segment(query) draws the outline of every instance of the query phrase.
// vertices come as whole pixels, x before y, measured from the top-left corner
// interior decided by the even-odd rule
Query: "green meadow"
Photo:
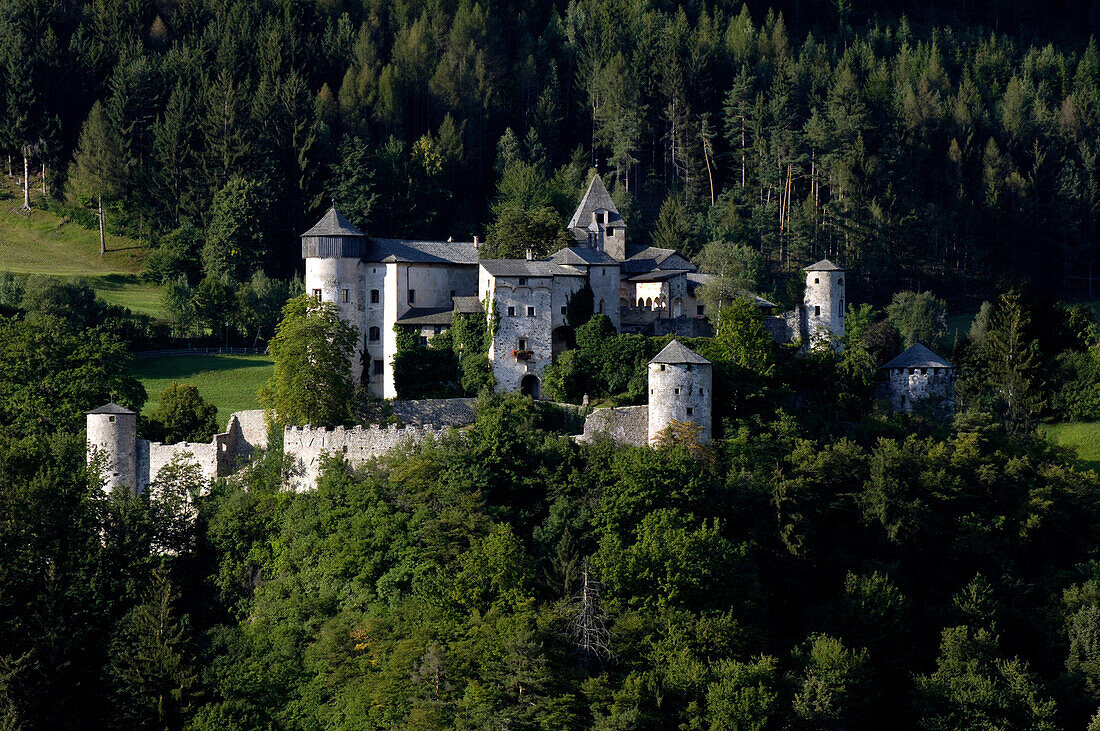
[[[142,412],[147,415],[156,409],[162,392],[173,382],[194,384],[203,398],[217,405],[219,426],[224,429],[232,412],[260,408],[257,393],[260,387],[271,375],[274,361],[267,355],[201,355],[191,356],[145,358],[136,360],[131,372],[145,387],[149,397]]]

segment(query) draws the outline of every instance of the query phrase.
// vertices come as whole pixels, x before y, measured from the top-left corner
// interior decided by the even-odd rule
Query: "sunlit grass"
[[[1040,429],[1055,444],[1075,449],[1080,460],[1095,469],[1100,470],[1100,422],[1063,422],[1059,423],[1041,425]]]
[[[260,387],[271,375],[274,361],[266,355],[248,355],[242,356],[213,355],[205,356],[160,357],[137,360],[131,373],[142,382],[149,396],[143,412],[148,415],[156,409],[162,392],[173,382],[194,384],[203,398],[217,405],[219,426],[224,429],[232,412],[260,408],[257,393]]]

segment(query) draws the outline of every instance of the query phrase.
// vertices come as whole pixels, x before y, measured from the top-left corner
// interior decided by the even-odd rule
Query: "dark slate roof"
[[[451,325],[453,318],[454,310],[446,307],[426,308],[414,308],[407,309],[404,314],[396,320],[396,324],[409,326],[418,325]]]
[[[637,282],[652,282],[663,281],[689,273],[689,270],[677,269],[664,270],[660,269],[655,269],[635,276],[630,277],[628,281]]]
[[[600,176],[596,174],[592,179],[587,189],[569,223],[569,228],[585,231],[594,220],[593,212],[602,209],[608,211],[607,222],[612,223],[622,222],[622,220],[613,201],[608,193]],[[585,234],[574,233],[582,238]]]
[[[804,268],[803,271],[845,271],[843,268],[830,261],[827,258]]]
[[[454,312],[462,314],[468,314],[483,313],[482,303],[477,296],[456,296],[452,298]]]
[[[599,265],[616,265],[620,263],[605,252],[593,247],[574,246],[562,248],[549,257],[547,261],[562,265],[582,266]]]
[[[702,364],[709,364],[709,361],[683,345],[677,340],[674,339],[655,357],[649,363],[683,364],[681,363]]]
[[[627,246],[627,259],[621,265],[623,273],[638,274],[658,269],[686,269],[693,272],[696,268],[675,250],[656,247],[643,247]]]
[[[352,224],[332,206],[324,215],[317,224],[303,234],[302,237],[341,236],[355,236],[362,237],[366,235]]]
[[[365,260],[373,262],[391,262],[441,264],[461,264],[474,265],[478,264],[477,249],[474,242],[425,241],[394,239],[371,238]]]
[[[110,402],[96,409],[86,412],[87,415],[98,414],[131,415],[136,415],[136,412],[127,409],[118,405],[113,402]]]
[[[920,367],[953,368],[951,364],[920,343],[918,342],[881,367],[884,369]]]
[[[520,259],[490,259],[479,261],[482,267],[495,277],[542,277],[565,276],[581,277],[585,275],[577,271],[548,261]]]

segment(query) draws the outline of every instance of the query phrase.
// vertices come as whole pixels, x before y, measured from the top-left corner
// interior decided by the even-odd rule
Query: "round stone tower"
[[[663,431],[675,422],[696,424],[701,429],[698,438],[701,443],[709,443],[712,438],[712,364],[674,339],[648,364],[649,409],[648,418],[648,441],[651,446],[657,442]]]
[[[333,205],[317,224],[302,235],[302,255],[306,262],[305,283],[306,293],[323,302],[335,303],[342,319],[352,324],[362,332],[365,303],[365,284],[360,268],[360,262],[367,252],[368,237],[348,221]],[[359,346],[352,362],[352,375],[357,380],[361,377],[363,338],[361,334]]]
[[[846,304],[845,287],[845,270],[826,259],[805,268],[806,280],[804,299],[805,323],[804,341],[812,348],[824,341],[836,341],[844,337],[845,329],[844,317]]]
[[[89,465],[98,458],[105,491],[113,491],[120,487],[137,490],[137,445],[136,428],[137,414],[112,402],[86,413],[87,451]]]

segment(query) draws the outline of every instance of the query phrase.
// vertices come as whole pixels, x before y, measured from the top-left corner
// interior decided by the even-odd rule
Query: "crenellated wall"
[[[441,437],[448,429],[428,426],[411,426],[400,428],[394,424],[385,428],[374,426],[369,427],[357,426],[351,428],[337,427],[333,429],[307,426],[285,426],[283,438],[284,454],[294,459],[293,473],[287,477],[287,486],[299,492],[315,488],[320,472],[320,467],[323,455],[342,455],[351,466],[359,465],[384,454],[392,448],[411,442],[419,442],[428,436]]]

